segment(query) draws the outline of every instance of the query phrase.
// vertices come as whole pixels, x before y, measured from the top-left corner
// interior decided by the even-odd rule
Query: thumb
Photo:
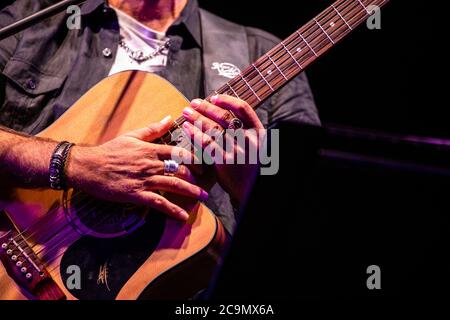
[[[156,139],[161,137],[172,127],[173,123],[171,116],[167,116],[159,122],[155,123],[152,123],[146,127],[135,130],[124,135],[132,137],[143,141],[150,142]]]

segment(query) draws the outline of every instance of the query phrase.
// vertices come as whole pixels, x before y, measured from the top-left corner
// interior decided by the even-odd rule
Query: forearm
[[[57,143],[53,141],[36,137],[24,135],[2,127],[0,127],[0,172],[2,185],[32,187],[45,187],[49,185],[48,169],[51,155]]]

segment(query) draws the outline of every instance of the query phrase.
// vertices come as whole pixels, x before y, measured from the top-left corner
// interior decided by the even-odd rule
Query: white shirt
[[[154,52],[166,43],[168,39],[164,33],[158,32],[144,25],[132,17],[119,10],[113,8],[117,14],[120,30],[121,37],[125,43],[131,50],[136,51],[140,50],[146,56]],[[129,56],[129,52],[121,46],[119,46],[115,60],[109,74],[110,75],[127,70],[138,70],[151,72],[155,72],[166,66],[167,62],[168,49],[164,48],[159,55],[143,62],[139,63]]]

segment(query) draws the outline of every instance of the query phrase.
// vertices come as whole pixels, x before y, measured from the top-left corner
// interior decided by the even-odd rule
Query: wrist
[[[67,187],[74,188],[78,188],[82,183],[84,179],[84,175],[88,170],[90,166],[89,158],[89,154],[87,151],[88,147],[77,146],[73,146],[69,155],[67,159],[65,173]]]

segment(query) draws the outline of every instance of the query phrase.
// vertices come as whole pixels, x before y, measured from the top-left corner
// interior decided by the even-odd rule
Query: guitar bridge
[[[36,299],[41,300],[62,300],[66,299],[65,295],[52,278],[41,261],[38,258],[26,241],[16,230],[10,230],[0,237],[0,258],[9,276],[20,286]]]

